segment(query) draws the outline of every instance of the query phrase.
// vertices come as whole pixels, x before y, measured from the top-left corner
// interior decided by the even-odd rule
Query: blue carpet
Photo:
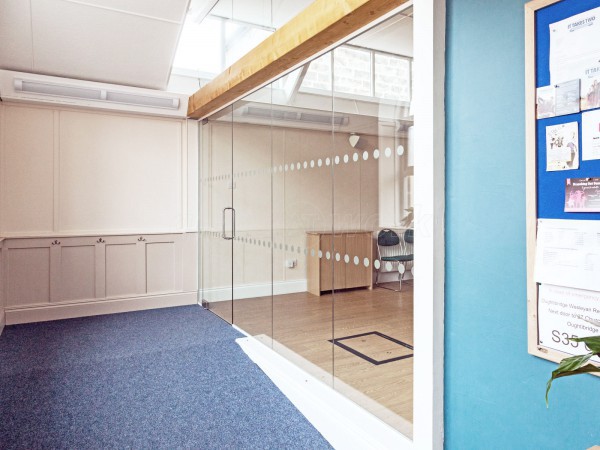
[[[197,306],[165,309],[6,327],[0,339],[0,449],[27,448],[170,448],[231,449],[317,449],[332,448],[255,364],[248,358],[234,341],[240,334],[220,319]]]

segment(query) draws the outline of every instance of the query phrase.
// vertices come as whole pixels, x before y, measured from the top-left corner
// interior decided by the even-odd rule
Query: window
[[[412,59],[407,57],[347,45],[337,48],[333,54],[327,54],[318,58],[311,63],[303,80],[300,91],[304,92],[319,91],[331,91],[331,69],[333,58],[334,78],[334,92],[343,96],[355,96],[394,101],[411,102],[411,85]]]
[[[188,15],[183,28],[173,65],[174,72],[192,72],[197,76],[202,78],[211,79],[228,67],[271,34],[274,30],[264,27],[215,16],[208,16],[199,24],[194,21],[192,16]]]

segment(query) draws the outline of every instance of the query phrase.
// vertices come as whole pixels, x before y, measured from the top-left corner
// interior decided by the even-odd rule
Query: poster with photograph
[[[555,86],[555,115],[558,116],[572,114],[580,112],[580,80],[578,79],[560,83]]]
[[[549,60],[551,84],[557,84],[567,80],[582,79],[592,76],[600,75],[600,7],[598,7],[570,17],[561,21],[550,24],[549,28],[550,36],[550,51]]]
[[[565,212],[600,212],[600,178],[567,178],[565,182]]]
[[[539,119],[553,117],[555,116],[555,89],[553,85],[537,88],[537,96],[536,100],[537,106],[537,118]]]
[[[600,110],[596,111],[592,111],[582,114],[582,160],[596,160],[600,159]]]
[[[593,76],[585,77],[581,79],[581,110],[587,110],[596,108],[600,108],[600,72],[597,76]]]
[[[578,122],[568,123],[546,127],[546,155],[547,159],[546,168],[547,171],[555,171],[579,169],[579,155]]]

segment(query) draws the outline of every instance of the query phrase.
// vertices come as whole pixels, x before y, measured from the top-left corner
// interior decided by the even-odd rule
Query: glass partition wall
[[[408,436],[412,435],[413,387],[413,294],[412,281],[413,153],[411,108],[412,12],[408,9],[371,30],[246,97],[204,121],[201,128],[200,189],[200,279],[202,303],[214,313],[259,340]]]

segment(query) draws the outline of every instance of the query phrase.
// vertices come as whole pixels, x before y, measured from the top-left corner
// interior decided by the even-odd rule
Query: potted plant
[[[584,343],[589,351],[588,353],[565,358],[561,361],[557,369],[552,372],[551,377],[547,382],[546,395],[546,405],[548,408],[548,396],[553,380],[563,377],[585,373],[600,372],[600,367],[594,365],[588,362],[593,356],[600,356],[600,336],[588,336],[590,337],[574,338],[569,339],[575,342],[580,342]],[[591,320],[586,321],[600,327],[600,322]]]

